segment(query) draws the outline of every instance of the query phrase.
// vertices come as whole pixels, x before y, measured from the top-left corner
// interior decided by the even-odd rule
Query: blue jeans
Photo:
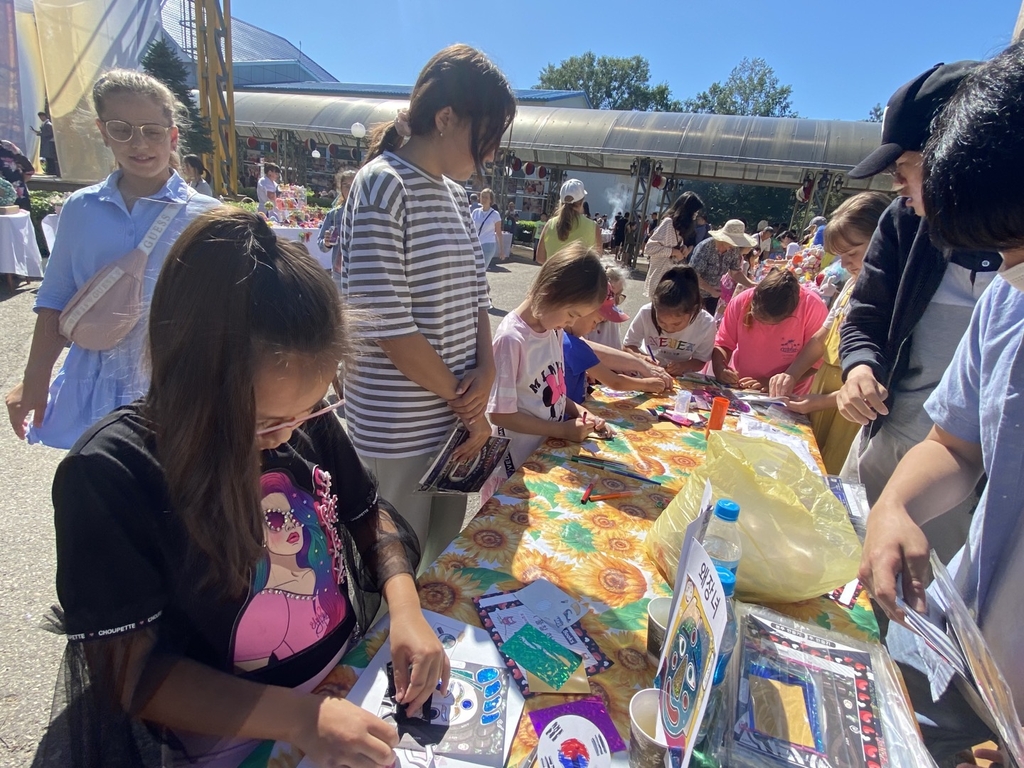
[[[484,259],[486,267],[489,267],[497,254],[498,245],[496,241],[481,244]]]

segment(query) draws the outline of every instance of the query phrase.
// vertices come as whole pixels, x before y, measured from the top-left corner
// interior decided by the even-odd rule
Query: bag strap
[[[188,203],[197,192],[189,187],[186,203],[167,203],[157,218],[143,237],[138,247],[148,256],[172,221],[183,211],[187,208]]]
[[[482,233],[482,229],[484,225],[490,218],[491,213],[495,212],[495,208],[490,208],[487,214],[481,221],[478,226],[478,237]]]

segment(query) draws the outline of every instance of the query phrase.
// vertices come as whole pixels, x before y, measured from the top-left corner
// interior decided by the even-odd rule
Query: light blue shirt
[[[924,405],[935,424],[958,439],[981,445],[987,484],[971,523],[966,544],[951,561],[947,569],[984,633],[992,596],[999,592],[1000,580],[1012,558],[1024,557],[1017,532],[1024,504],[1024,355],[1021,348],[1024,337],[1024,294],[997,277],[978,301],[967,330],[942,380]],[[934,694],[946,689],[952,669],[937,663],[937,657],[910,633],[893,622],[887,642],[894,657],[930,674]],[[1016,591],[1017,603],[1013,616],[1024,616],[1024,589]],[[1003,667],[1007,662],[1019,664],[1021,660],[997,660]]]
[[[52,251],[36,298],[35,309],[63,310],[75,293],[103,267],[134,250],[167,203],[185,204],[185,210],[173,219],[148,257],[143,286],[144,317],[118,345],[108,351],[88,351],[73,344],[61,369],[50,388],[47,409],[42,427],[29,429],[29,441],[69,449],[86,429],[113,409],[140,397],[149,386],[143,363],[148,308],[159,271],[171,247],[183,229],[200,213],[220,204],[216,199],[196,194],[189,200],[189,185],[175,172],[153,197],[139,199],[129,213],[117,185],[122,172],[116,171],[101,183],[76,191],[62,207]]]

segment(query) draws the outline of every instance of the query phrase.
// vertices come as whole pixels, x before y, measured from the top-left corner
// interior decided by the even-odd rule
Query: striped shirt
[[[444,400],[403,376],[375,342],[422,332],[449,369],[459,379],[476,366],[478,310],[490,307],[485,263],[464,187],[449,179],[434,177],[389,152],[364,165],[355,178],[341,220],[342,292],[349,304],[372,312],[372,319],[359,322],[355,334],[361,345],[356,361],[347,367],[345,379],[346,417],[352,441],[362,456],[377,458],[405,458],[434,452],[455,422],[455,415]]]

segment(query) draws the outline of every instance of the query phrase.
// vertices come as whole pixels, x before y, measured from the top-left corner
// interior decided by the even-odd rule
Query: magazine
[[[418,491],[432,494],[445,493],[457,494],[478,492],[504,457],[510,442],[510,438],[491,436],[477,455],[465,461],[453,461],[452,455],[458,446],[469,438],[469,431],[460,423],[453,428],[444,441],[441,448],[419,483]]]
[[[1024,766],[1024,737],[1011,692],[981,633],[943,564],[933,550],[929,559],[934,579],[927,592],[932,611],[927,615],[916,613],[899,596],[896,603],[905,613],[907,626],[921,636],[927,645],[955,670],[974,690],[980,700],[973,700],[973,696],[966,697],[981,718],[995,728],[1006,751],[1018,766]],[[897,594],[902,595],[902,584],[897,587]]]

